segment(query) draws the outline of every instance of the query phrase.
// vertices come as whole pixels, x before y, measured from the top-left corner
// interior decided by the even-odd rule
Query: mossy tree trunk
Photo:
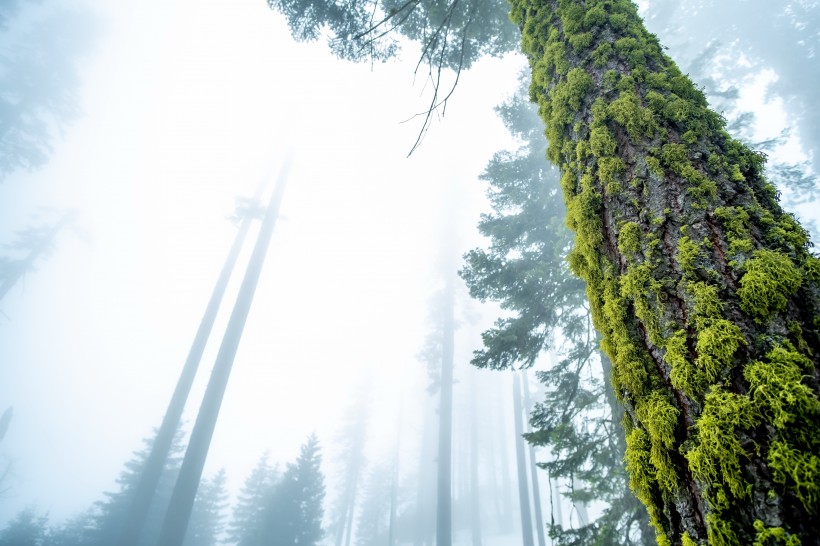
[[[705,98],[663,53],[655,37],[645,30],[633,3],[627,0],[513,0],[512,18],[523,30],[523,48],[532,66],[531,96],[547,126],[550,159],[560,165],[569,226],[577,233],[569,264],[586,281],[595,325],[603,335],[602,346],[611,359],[613,389],[626,408],[627,460],[632,490],[646,504],[660,544],[797,544],[817,544],[820,536],[820,415],[818,363],[820,359],[820,261],[808,252],[808,236],[792,216],[781,211],[775,190],[763,177],[764,158],[729,137],[720,116],[709,110]]]

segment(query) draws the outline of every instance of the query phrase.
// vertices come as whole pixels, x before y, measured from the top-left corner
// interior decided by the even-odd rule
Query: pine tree
[[[325,534],[322,525],[324,510],[323,504],[325,493],[324,478],[321,468],[321,456],[318,441],[315,435],[311,435],[301,449],[300,454],[295,462],[289,464],[269,499],[262,517],[261,530],[262,544],[273,546],[317,546]]]
[[[227,542],[244,546],[254,546],[261,543],[261,539],[258,534],[267,501],[279,479],[277,469],[269,466],[267,453],[259,459],[251,473],[246,479],[233,509],[232,518],[228,527]]]
[[[33,508],[26,508],[17,514],[0,533],[0,546],[44,546],[47,535],[47,524],[48,520],[47,516],[38,516],[36,512]]]
[[[154,439],[144,439],[144,449],[134,453],[117,479],[118,491],[105,493],[106,499],[97,503],[94,512],[94,528],[91,533],[92,543],[101,546],[109,546],[116,543],[134,491],[150,454]],[[139,537],[138,545],[152,546],[156,542],[163,516],[168,504],[173,485],[180,468],[183,449],[182,431],[177,431],[165,466],[162,471],[159,483],[148,512],[142,532]]]
[[[221,470],[209,479],[204,480],[197,493],[189,526],[183,546],[215,546],[219,543],[224,526],[225,511],[228,504],[228,494],[226,488],[227,477],[225,470]]]

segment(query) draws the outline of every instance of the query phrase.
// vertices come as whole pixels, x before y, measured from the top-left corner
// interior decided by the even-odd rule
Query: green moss
[[[692,276],[695,272],[695,264],[700,254],[700,248],[698,244],[694,242],[687,236],[684,236],[679,239],[677,247],[677,261],[684,275]]]
[[[660,162],[657,158],[649,156],[646,159],[646,160],[649,171],[654,175],[659,178],[663,178],[665,174]]]
[[[655,469],[651,462],[651,441],[648,433],[640,428],[635,428],[627,433],[626,438],[625,463],[630,477],[629,485],[635,496],[647,506],[651,521],[657,525],[659,515],[654,498],[653,489],[655,482]]]
[[[638,253],[641,248],[641,227],[635,222],[626,222],[621,227],[618,236],[618,248],[622,254],[631,254]]]
[[[693,397],[705,387],[702,374],[700,374],[691,361],[687,343],[686,330],[680,329],[666,340],[664,360],[670,367],[670,380],[674,388],[683,391],[688,397]]]
[[[723,316],[724,309],[724,305],[718,293],[717,287],[701,281],[696,282],[690,282],[686,284],[686,289],[693,297],[693,305],[692,305],[694,322],[698,327],[702,324],[704,319],[718,318]]]
[[[742,546],[730,523],[720,518],[714,512],[706,515],[708,544],[711,546]]]
[[[695,478],[709,485],[708,498],[713,509],[720,511],[729,506],[729,495],[735,498],[745,498],[747,494],[747,484],[743,476],[741,460],[748,457],[738,438],[737,431],[751,428],[757,423],[751,401],[747,397],[716,388],[706,395],[702,413],[696,423],[697,436],[696,445],[685,454],[690,470]]]
[[[807,512],[816,513],[820,499],[820,457],[799,450],[782,441],[774,441],[770,447],[768,461],[773,474],[774,481],[788,488],[800,501]]]
[[[584,17],[583,24],[585,29],[590,29],[601,25],[606,22],[607,16],[605,9],[598,4],[587,11]]]
[[[764,522],[760,520],[756,520],[753,525],[756,532],[756,539],[752,546],[773,546],[777,545],[792,546],[801,546],[802,542],[798,537],[787,532],[781,527],[767,527]]]
[[[641,106],[637,96],[633,90],[622,91],[619,97],[608,106],[610,117],[625,128],[630,137],[637,139],[644,137],[651,137],[657,132],[658,128],[656,123],[650,110]],[[622,78],[621,83],[623,84],[628,78]]]
[[[779,252],[763,249],[754,252],[753,257],[746,262],[746,272],[739,282],[741,286],[737,292],[740,299],[741,309],[761,321],[768,318],[771,314],[785,309],[788,299],[798,290],[802,283],[802,277],[801,273],[788,256]]]
[[[597,47],[592,53],[593,62],[596,67],[604,67],[608,62],[611,56],[613,50],[611,44],[607,42],[605,42]],[[614,82],[612,86],[614,88]]]
[[[636,409],[636,415],[640,423],[645,427],[650,439],[650,455],[649,460],[655,470],[655,476],[656,482],[662,494],[667,498],[672,496],[679,489],[680,479],[678,472],[670,456],[675,442],[675,430],[678,422],[679,410],[672,405],[662,393],[654,391],[640,401]]]
[[[610,156],[614,155],[616,148],[616,142],[611,132],[604,126],[599,126],[592,129],[589,140],[591,149],[594,154],[599,157]]]
[[[704,379],[708,382],[714,381],[722,370],[731,366],[734,354],[741,345],[746,345],[746,340],[738,326],[729,320],[723,319],[714,319],[699,331],[697,341],[697,356],[696,363],[704,375]]]
[[[593,37],[591,33],[587,32],[588,33],[583,33],[575,34],[569,37],[569,42],[573,49],[577,52],[586,50],[591,44],[593,40]]]
[[[693,540],[688,533],[689,532],[684,532],[681,538],[681,542],[682,546],[698,546],[698,543]]]
[[[791,438],[804,445],[809,445],[818,440],[812,435],[813,426],[807,426],[820,418],[820,402],[811,388],[803,382],[803,378],[813,373],[814,365],[810,359],[793,350],[778,345],[766,355],[766,362],[755,361],[744,367],[744,376],[749,383],[749,393],[756,406],[758,412],[769,422],[779,430],[784,431]]]
[[[606,157],[598,159],[598,177],[605,186],[608,193],[614,194],[621,190],[619,179],[620,175],[626,170],[623,160],[618,157]]]

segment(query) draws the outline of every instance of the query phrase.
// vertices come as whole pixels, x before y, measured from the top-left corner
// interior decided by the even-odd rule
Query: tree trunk
[[[453,272],[447,270],[443,295],[441,375],[439,417],[439,430],[437,488],[436,546],[451,546],[452,538],[452,517],[451,478],[452,464],[451,460],[452,434],[454,343],[454,316],[455,290]]]
[[[545,546],[545,537],[539,485],[535,456],[535,451],[533,445],[528,443],[529,469],[531,474],[533,503],[537,540],[539,546]],[[522,379],[523,395],[525,414],[528,418],[532,410],[527,375],[526,371],[521,371]],[[526,423],[526,431],[530,432],[529,418]]]
[[[523,30],[523,47],[533,70],[532,94],[547,125],[550,158],[560,165],[569,225],[577,234],[569,260],[571,268],[585,279],[595,326],[603,335],[602,347],[613,362],[612,384],[626,411],[626,459],[633,490],[647,507],[660,544],[749,544],[782,538],[816,545],[820,539],[820,371],[820,287],[820,261],[807,251],[807,235],[792,216],[780,210],[776,190],[763,179],[764,158],[729,137],[720,116],[709,110],[705,98],[663,53],[656,39],[645,30],[633,3],[628,0],[601,2],[573,0],[513,0],[512,18]]]
[[[150,454],[132,495],[131,505],[127,512],[120,535],[119,546],[133,546],[138,542],[142,529],[163,470],[165,466],[175,434],[179,428],[182,415],[203,354],[230,278],[253,219],[253,214],[248,213],[242,220],[213,290],[200,323],[163,419],[153,443]]]
[[[471,381],[470,390],[470,464],[470,477],[469,481],[470,487],[469,495],[470,499],[470,513],[472,546],[482,546],[481,508],[480,503],[481,489],[479,481],[479,444],[478,440],[479,428],[478,424],[477,385],[477,371],[473,368],[470,372]]]
[[[525,454],[525,442],[523,438],[523,412],[519,372],[513,372],[513,391],[514,413],[515,437],[520,513],[523,546],[534,546],[532,527],[532,520],[530,508],[530,499],[527,481],[527,468]]]
[[[163,546],[180,546],[183,541],[195,496],[236,353],[255,292],[278,215],[286,181],[287,165],[281,172],[264,215],[258,236],[217,356],[189,442],[163,525],[159,542]]]

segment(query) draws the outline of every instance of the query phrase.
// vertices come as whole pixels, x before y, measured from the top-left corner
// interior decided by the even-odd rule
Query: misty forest
[[[706,546],[820,546],[820,256],[812,242],[820,239],[820,0],[327,0],[0,0],[0,546]]]

